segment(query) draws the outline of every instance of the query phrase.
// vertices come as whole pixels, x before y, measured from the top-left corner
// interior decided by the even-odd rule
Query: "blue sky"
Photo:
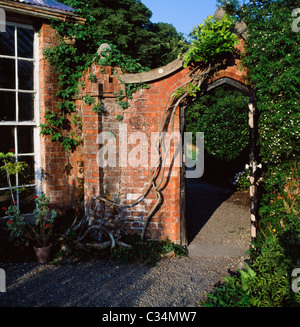
[[[217,0],[141,0],[153,13],[151,20],[153,23],[162,22],[172,24],[178,31],[188,35],[193,28],[203,22],[203,18],[204,19],[211,14],[212,16],[217,8]]]

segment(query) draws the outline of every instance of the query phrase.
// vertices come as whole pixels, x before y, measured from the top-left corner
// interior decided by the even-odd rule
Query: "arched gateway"
[[[126,205],[123,209],[123,214],[128,220],[128,228],[135,232],[143,233],[146,219],[150,218],[147,224],[146,234],[156,239],[169,239],[176,243],[186,244],[185,189],[185,164],[179,164],[181,160],[173,141],[170,150],[169,165],[163,169],[158,169],[158,179],[150,180],[151,168],[156,162],[153,144],[157,141],[158,134],[166,106],[173,92],[184,83],[189,81],[191,74],[201,74],[201,71],[193,71],[191,67],[184,68],[182,60],[178,59],[163,67],[147,72],[136,74],[113,74],[111,67],[105,67],[105,73],[97,66],[92,66],[85,76],[86,84],[99,99],[105,109],[105,113],[101,115],[92,114],[89,106],[81,104],[81,109],[83,114],[84,156],[85,177],[84,184],[85,203],[93,196],[102,195],[117,203]],[[205,88],[209,90],[223,84],[228,84],[250,96],[251,91],[246,82],[246,71],[241,67],[240,54],[244,49],[244,39],[239,35],[239,43],[236,48],[231,62],[206,81]],[[134,93],[127,109],[123,110],[116,100],[116,95],[125,83],[145,83],[149,87],[141,89]],[[174,130],[170,130],[170,121],[164,122],[164,133],[182,133],[184,129],[184,109],[180,104],[176,109],[174,120]],[[251,198],[254,199],[255,188],[254,177],[255,167],[254,146],[251,146],[250,166],[254,167],[251,180]],[[254,145],[254,105],[250,103],[250,126],[251,144]],[[255,238],[255,204],[253,200],[251,205],[252,233]],[[91,73],[97,76],[97,83],[92,83],[88,77]],[[159,184],[159,194],[155,190],[154,186]],[[100,158],[102,154],[108,160],[104,161]],[[97,144],[95,148],[95,138]]]

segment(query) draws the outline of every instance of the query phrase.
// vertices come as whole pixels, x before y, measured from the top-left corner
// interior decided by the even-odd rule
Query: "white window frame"
[[[40,120],[39,105],[40,101],[39,82],[39,40],[37,31],[32,26],[13,22],[6,22],[7,25],[16,27],[14,33],[15,49],[14,56],[0,55],[0,58],[7,58],[15,60],[15,89],[8,89],[0,88],[0,91],[6,91],[15,92],[16,96],[16,121],[0,121],[0,126],[14,126],[15,154],[16,159],[20,154],[22,157],[29,156],[34,156],[35,183],[27,185],[19,185],[18,178],[16,175],[16,185],[14,186],[17,190],[16,195],[17,195],[16,199],[18,208],[19,210],[19,188],[35,188],[36,195],[41,195],[41,168],[40,145],[40,131],[39,124]],[[18,45],[17,36],[17,28],[29,29],[34,31],[33,50],[33,58],[28,58],[18,57],[17,49]],[[33,90],[25,90],[19,89],[18,74],[18,60],[25,60],[34,63],[34,77],[33,75],[34,83]],[[33,135],[34,151],[33,153],[19,154],[17,153],[18,149],[17,126],[33,126]],[[19,115],[18,92],[33,94],[34,96],[34,121],[20,122],[19,119]],[[0,191],[9,190],[9,187],[0,188]]]

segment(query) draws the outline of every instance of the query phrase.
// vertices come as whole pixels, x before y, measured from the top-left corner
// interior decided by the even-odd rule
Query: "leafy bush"
[[[256,106],[259,112],[259,134],[260,156],[264,167],[262,196],[260,203],[260,216],[258,238],[254,245],[256,250],[252,252],[253,262],[252,269],[256,273],[245,281],[242,274],[234,280],[235,284],[241,283],[243,291],[249,296],[249,305],[263,307],[300,306],[300,295],[292,292],[291,287],[291,272],[299,264],[300,240],[300,228],[299,215],[300,209],[299,196],[300,174],[299,169],[300,153],[299,142],[300,120],[299,111],[300,95],[298,91],[300,87],[300,59],[299,55],[300,33],[295,33],[292,29],[292,10],[300,6],[298,0],[282,0],[260,1],[252,0],[240,7],[236,0],[219,0],[218,2],[225,5],[247,23],[248,29],[243,63],[248,70],[248,80],[256,89],[257,101]],[[226,296],[231,296],[227,291]]]
[[[300,190],[299,186],[300,184],[300,168],[297,163],[287,164],[275,167],[264,176],[264,184],[265,192],[262,197],[260,209],[260,215],[265,218],[259,223],[266,234],[272,229],[276,229],[279,234],[282,235],[289,231],[293,231],[298,235],[300,235]],[[271,225],[271,228],[266,228]]]
[[[219,87],[208,94],[203,96],[187,108],[186,118],[187,120],[187,131],[195,133],[200,131],[205,133],[205,148],[207,152],[216,158],[228,161],[236,159],[249,144],[248,108],[248,99],[240,92],[227,87]]]
[[[221,20],[217,20],[214,16],[209,16],[204,20],[205,24],[200,24],[199,26],[195,27],[191,34],[192,38],[192,43],[187,53],[184,55],[185,67],[196,62],[201,62],[204,64],[212,64],[220,60],[220,58],[224,59],[226,55],[231,54],[234,47],[238,42],[238,37],[233,31],[234,19],[229,15],[225,15]]]
[[[257,255],[255,260],[251,267],[247,266],[245,270],[239,270],[235,276],[225,277],[223,282],[216,286],[214,291],[207,295],[207,301],[203,303],[203,306],[228,307],[272,307],[295,306],[300,306],[300,296],[294,294],[291,288],[291,272],[293,268],[292,261],[286,255],[284,246],[280,243],[277,235],[273,232],[271,236],[266,239],[259,255]]]
[[[265,240],[264,245],[261,249],[259,254],[254,262],[252,267],[257,273],[255,277],[249,283],[245,288],[247,292],[251,297],[251,305],[258,307],[280,307],[286,305],[291,292],[291,285],[290,281],[291,269],[290,271],[291,263],[290,261],[286,256],[284,247],[279,242],[278,236],[277,236],[275,231],[274,234],[269,237]]]
[[[218,284],[213,292],[207,294],[207,300],[201,305],[204,307],[250,307],[250,299],[246,292],[243,290],[243,286],[241,278],[237,275],[233,276],[229,276],[225,277],[223,282]]]
[[[250,178],[249,172],[249,168],[247,168],[245,167],[243,171],[238,173],[234,176],[234,185],[236,185],[237,190],[242,191],[249,191],[250,183],[250,181],[249,176]]]

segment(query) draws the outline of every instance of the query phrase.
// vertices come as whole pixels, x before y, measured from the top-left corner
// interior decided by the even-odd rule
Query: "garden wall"
[[[51,142],[50,137],[41,136],[41,165],[42,191],[51,198],[51,202],[58,207],[66,210],[71,206],[75,206],[78,199],[83,198],[83,158],[82,147],[79,147],[77,152],[71,154],[66,152],[62,146],[57,142]],[[40,122],[45,123],[44,117],[47,110],[56,111],[59,100],[56,95],[58,90],[58,77],[53,67],[48,63],[43,55],[44,49],[55,46],[59,41],[57,33],[51,28],[49,24],[44,23],[40,29],[39,42],[39,62],[40,108]]]
[[[142,232],[143,224],[135,220],[143,220],[157,200],[153,189],[137,204],[131,206],[140,195],[147,189],[152,155],[150,146],[153,141],[152,133],[158,133],[165,106],[171,93],[178,87],[189,80],[190,68],[182,68],[182,61],[178,60],[166,66],[147,73],[132,75],[124,75],[110,67],[102,67],[94,65],[85,73],[80,82],[81,88],[76,103],[78,119],[75,134],[82,137],[82,144],[72,153],[66,153],[58,143],[52,143],[48,137],[42,137],[42,143],[43,191],[50,197],[52,202],[60,208],[77,205],[82,199],[86,203],[94,196],[102,195],[114,201],[130,205],[123,209],[123,215],[128,218],[128,227],[135,232]],[[181,242],[181,192],[181,168],[173,163],[170,168],[166,168],[162,188],[162,202],[159,208],[150,220],[146,234],[156,239],[163,239],[168,238],[177,244]],[[47,110],[56,110],[57,102],[56,94],[58,87],[56,74],[50,66],[41,55],[40,59],[41,118]],[[99,151],[103,146],[98,135],[104,132],[110,134],[115,141],[116,151],[116,167],[99,167]],[[143,82],[148,84],[149,88],[139,90],[133,95],[133,99],[129,101],[129,109],[122,109],[116,99],[116,93],[124,87],[120,80],[124,82]],[[240,66],[240,61],[238,56],[232,66],[220,71],[210,82],[226,77],[245,84],[245,73]],[[54,31],[47,25],[43,25],[40,37],[40,52],[46,47],[55,44],[57,38]],[[88,105],[81,98],[86,95],[90,95],[100,104],[104,111],[99,114],[92,111],[93,105]],[[180,132],[180,108],[177,108],[175,119],[175,132]],[[136,162],[128,162],[126,154],[134,153],[130,151],[136,151]],[[144,153],[148,153],[148,165],[133,167],[147,157]],[[133,132],[141,132],[144,136],[140,139],[132,139]],[[237,48],[243,49],[243,39]],[[120,130],[127,131],[120,138]],[[174,142],[170,151],[174,154]],[[166,132],[171,132],[167,127]]]

